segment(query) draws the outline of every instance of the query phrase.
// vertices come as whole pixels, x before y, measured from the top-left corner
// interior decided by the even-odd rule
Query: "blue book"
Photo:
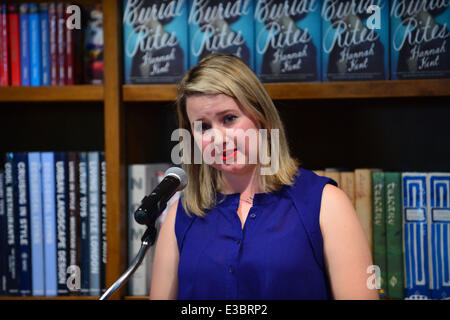
[[[4,176],[4,168],[1,168],[0,171],[0,295],[7,295],[7,270],[8,266],[7,263],[8,259],[7,250],[7,220],[5,206],[5,199]]]
[[[41,46],[41,85],[45,86],[49,86],[51,84],[50,79],[50,55],[49,30],[48,7],[48,3],[40,3],[39,6],[40,34]]]
[[[188,69],[188,41],[187,18],[187,0],[146,0],[140,1],[124,0],[123,27],[125,83],[177,83]]]
[[[246,0],[220,1],[190,0],[188,23],[190,43],[190,67],[194,66],[203,58],[212,53],[227,53],[235,55],[242,59],[253,71],[254,69],[254,25],[253,21],[254,9],[254,1]]]
[[[389,78],[389,0],[356,0],[352,1],[346,0],[323,0],[322,13],[322,81],[347,81],[370,80],[385,80]],[[373,5],[378,8],[373,11],[367,10]]]
[[[93,151],[88,153],[88,186],[89,202],[88,206],[89,228],[89,239],[90,249],[89,253],[90,265],[89,281],[90,285],[90,295],[95,296],[99,296],[101,292],[100,287],[101,280],[100,277],[100,262],[101,264],[100,249],[101,234],[100,225],[101,218],[100,211],[100,165],[99,152]]]
[[[30,86],[30,58],[29,39],[28,4],[21,4],[19,8],[20,34],[20,46],[21,62],[20,60],[21,66],[21,86]]]
[[[67,189],[67,158],[65,152],[54,152],[55,168],[55,187],[56,201],[55,205],[56,215],[56,237],[57,269],[58,295],[64,295],[68,293],[67,280],[67,273],[69,248],[68,243],[68,234],[69,230],[68,223],[69,214],[68,216]]]
[[[106,275],[107,253],[107,222],[106,199],[106,165],[105,154],[102,150],[100,153],[100,191],[101,213],[101,267],[100,271],[101,279],[101,290],[103,294],[106,290]]]
[[[30,76],[31,86],[41,86],[41,56],[40,23],[38,7],[36,4],[29,4],[29,27],[30,49],[30,64],[31,74]]]
[[[90,248],[89,237],[89,218],[88,214],[89,202],[88,183],[89,179],[88,172],[88,159],[87,152],[80,152],[78,156],[79,170],[79,196],[80,218],[80,245],[81,267],[80,265],[81,273],[81,293],[84,295],[89,295],[89,286],[90,264],[90,257],[89,252]]]
[[[390,14],[391,32],[390,38],[391,44],[391,79],[413,79],[436,78],[450,78],[450,1],[442,1],[424,0],[419,2],[409,1],[391,0]]]
[[[14,163],[17,182],[15,185],[14,192],[17,197],[17,206],[15,211],[16,217],[15,216],[16,229],[17,255],[18,276],[19,284],[19,295],[23,296],[27,296],[31,295],[31,252],[30,229],[29,200],[28,185],[28,157],[27,153],[19,152],[14,154]]]
[[[32,296],[45,296],[45,289],[44,254],[43,231],[43,215],[42,192],[41,167],[41,156],[39,152],[28,152],[29,172],[30,215],[31,233],[31,246],[32,268]]]
[[[432,220],[431,227],[431,253],[432,257],[431,261],[432,275],[431,287],[433,299],[449,299],[450,297],[450,209],[450,173],[430,173],[428,177],[429,201],[429,214]]]
[[[320,81],[321,73],[321,0],[308,0],[300,2],[296,0],[279,0],[275,1],[257,0],[254,13],[255,29],[255,45],[256,73],[261,80],[265,82],[292,81]]]
[[[41,152],[42,176],[42,188],[43,210],[44,231],[44,235],[45,285],[45,296],[57,296],[57,273],[56,238],[56,223],[55,192],[55,171],[54,152]]]
[[[403,172],[402,177],[403,208],[404,248],[405,284],[406,289],[405,294],[405,299],[431,299],[430,280],[429,247],[429,237],[430,219],[427,206],[427,174],[423,173]]]
[[[14,161],[14,153],[9,152],[5,155],[4,176],[5,200],[5,207],[7,223],[6,227],[7,233],[7,294],[13,296],[19,295],[19,291],[17,258],[18,254],[17,255],[18,246],[16,236],[16,223],[15,221],[16,217],[15,213],[17,206],[17,197],[14,191],[17,183],[17,178]]]

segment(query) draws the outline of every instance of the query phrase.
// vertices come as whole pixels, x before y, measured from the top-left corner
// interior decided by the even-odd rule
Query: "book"
[[[263,82],[292,81],[321,81],[321,1],[317,0],[298,1],[294,0],[280,0],[276,1],[262,0],[256,0],[255,5],[254,17],[255,27],[255,47],[256,73]]]
[[[64,8],[65,12],[64,13],[64,19],[65,23],[64,24],[65,28],[64,28],[66,35],[66,46],[65,51],[66,57],[66,84],[71,85],[75,84],[74,60],[74,29],[66,26],[67,19],[71,16],[70,11],[66,11],[69,6],[67,3]]]
[[[41,154],[38,152],[28,152],[29,174],[29,196],[30,202],[29,206],[30,210],[31,251],[32,267],[32,296],[45,296],[45,277],[44,264],[43,221],[42,185],[41,172]]]
[[[81,293],[85,296],[90,294],[89,288],[90,278],[90,257],[89,220],[89,191],[88,186],[89,182],[88,165],[88,157],[87,152],[78,152],[79,170],[79,196],[80,218],[80,247],[81,255],[80,259],[81,283]]]
[[[41,40],[40,38],[41,34],[40,26],[39,9],[37,5],[29,3],[29,25],[30,47],[30,54],[31,86],[41,86]]]
[[[430,218],[427,212],[427,174],[416,172],[402,172],[403,222],[404,250],[405,286],[405,299],[431,299],[430,280],[429,241],[428,235],[429,235]]]
[[[428,215],[431,221],[430,243],[431,257],[431,266],[432,276],[430,280],[431,294],[432,299],[450,299],[450,264],[449,260],[450,252],[449,246],[450,240],[450,173],[433,172],[428,174],[427,178],[428,198]]]
[[[19,21],[20,19],[20,50],[21,58],[20,56],[21,68],[21,86],[30,86],[30,63],[29,32],[28,9],[28,4],[24,4],[20,4],[19,10],[20,12]]]
[[[4,168],[0,168],[0,249],[1,247],[0,254],[0,295],[7,295],[7,271],[8,267],[7,263],[8,259],[7,250],[5,250],[7,247],[7,219],[5,209],[5,203],[4,180]]]
[[[407,2],[398,0],[392,0],[390,11],[391,35],[391,48],[390,52],[391,56],[391,79],[412,79],[435,78],[448,78],[450,74],[450,29],[449,25],[450,17],[450,3],[447,1],[442,1],[436,2],[432,0],[424,0],[418,5],[415,0]]]
[[[189,30],[190,48],[190,67],[194,66],[203,58],[212,53],[225,53],[232,54],[240,58],[254,71],[254,25],[253,21],[254,7],[254,2],[249,0],[215,1],[191,0],[189,3],[188,26]]]
[[[8,28],[9,50],[10,76],[10,86],[21,86],[21,77],[20,72],[21,68],[20,59],[20,36],[19,15],[18,4],[8,4]]]
[[[48,3],[40,3],[39,6],[40,33],[41,46],[41,86],[49,86],[51,83],[51,67],[50,46],[50,42],[49,35],[50,37],[49,22],[49,14]]]
[[[347,81],[370,80],[384,80],[389,78],[389,5],[388,0],[373,0],[369,1],[357,0],[352,1],[346,0],[324,0],[322,8],[322,68],[323,72],[322,81]],[[379,23],[379,28],[368,25],[368,21],[374,14]],[[377,6],[375,12],[369,13],[368,8],[373,5]]]
[[[100,223],[101,231],[101,242],[100,255],[101,259],[100,266],[100,277],[101,275],[100,283],[101,293],[104,293],[106,290],[106,275],[107,253],[107,207],[106,190],[107,186],[106,171],[106,165],[105,154],[102,150],[100,153],[100,186],[99,184],[100,192],[100,199],[101,225]]]
[[[58,292],[57,279],[57,265],[56,242],[56,200],[55,177],[55,158],[53,152],[41,152],[42,176],[42,195],[43,205],[44,237],[44,253],[45,287],[45,296],[57,296]]]
[[[66,60],[66,45],[67,47],[66,38],[66,31],[65,8],[65,4],[58,2],[56,5],[56,39],[57,43],[56,48],[58,64],[58,85],[62,86],[67,84],[67,80],[66,67],[67,69]]]
[[[384,172],[385,194],[386,233],[386,250],[387,272],[386,279],[388,291],[388,296],[393,299],[404,299],[403,245],[402,230],[402,189],[401,172]]]
[[[141,1],[125,0],[123,16],[123,35],[125,83],[177,83],[187,70],[189,61],[187,18],[188,0],[174,0],[170,1],[156,0],[145,0]]]
[[[85,83],[92,84],[103,84],[103,16],[101,4],[85,6],[87,16],[87,20],[85,28],[84,45],[84,51]]]
[[[58,50],[57,33],[58,27],[57,29],[58,24],[56,10],[56,5],[53,1],[48,4],[49,33],[49,44],[50,66],[50,83],[53,87],[59,84],[59,71]]]
[[[0,4],[0,86],[9,86],[9,60],[8,39],[8,29],[7,8],[7,4]]]
[[[340,182],[340,186],[341,188],[346,194],[349,198],[354,208],[355,206],[355,173],[352,171],[343,171],[342,173],[341,171]]]
[[[359,168],[361,169],[355,169],[355,209],[364,231],[366,235],[368,240],[369,246],[373,253],[373,224],[372,201],[372,174],[371,169]]]

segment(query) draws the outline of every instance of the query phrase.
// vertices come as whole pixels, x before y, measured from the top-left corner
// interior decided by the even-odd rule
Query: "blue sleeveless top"
[[[218,193],[218,205],[207,212],[205,217],[201,218],[194,215],[188,216],[180,202],[177,209],[175,225],[175,231],[180,256],[178,270],[178,299],[213,299],[217,300],[252,299],[331,299],[330,288],[324,264],[322,236],[319,223],[319,215],[323,188],[328,183],[338,186],[334,180],[316,175],[311,171],[300,168],[293,186],[285,186],[277,192],[255,194],[254,199],[243,228],[237,213],[240,197],[238,193],[225,195]]]

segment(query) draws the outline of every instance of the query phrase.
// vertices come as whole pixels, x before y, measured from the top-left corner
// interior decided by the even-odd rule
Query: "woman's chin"
[[[236,164],[238,163],[228,164],[224,163],[222,164],[213,164],[213,167],[219,171],[223,172],[221,173],[235,174],[237,175],[246,174],[253,171],[256,165],[254,164]]]

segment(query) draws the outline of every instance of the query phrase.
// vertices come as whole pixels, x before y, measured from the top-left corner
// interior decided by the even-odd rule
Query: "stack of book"
[[[21,152],[7,153],[4,159],[4,165],[0,172],[0,262],[0,294],[11,296],[56,296],[74,294],[99,296],[105,287],[106,243],[106,165],[103,152],[96,151],[82,152],[50,152]]]

